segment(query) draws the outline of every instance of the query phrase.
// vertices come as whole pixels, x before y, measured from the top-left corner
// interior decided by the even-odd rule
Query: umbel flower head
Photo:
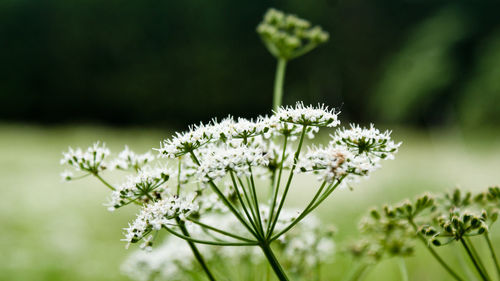
[[[125,170],[132,169],[138,171],[145,165],[154,161],[155,159],[154,155],[149,151],[143,154],[138,154],[131,150],[126,145],[125,148],[122,152],[120,152],[118,156],[115,160],[111,162],[111,166],[116,169]]]
[[[155,230],[159,230],[164,227],[175,224],[175,219],[183,220],[198,210],[199,206],[195,203],[193,203],[194,199],[193,194],[187,197],[170,196],[151,204],[145,205],[141,210],[135,221],[125,229],[125,239],[122,240],[131,243],[135,243],[139,241],[152,231]]]
[[[165,183],[168,181],[171,173],[168,169],[158,167],[156,168],[147,168],[140,171],[136,176],[129,176],[126,182],[118,186],[117,190],[113,191],[109,202],[107,205],[109,206],[108,210],[112,211],[125,205],[132,203],[147,203],[152,201],[161,199],[162,195],[166,189]]]
[[[329,38],[329,34],[321,29],[321,27],[317,26],[312,27],[311,23],[294,15],[284,13],[275,9],[269,9],[265,15],[263,21],[258,25],[257,30],[270,53],[277,58],[289,60],[302,55],[310,51],[319,45],[326,42]]]
[[[107,167],[105,160],[110,153],[109,149],[105,145],[104,143],[96,142],[84,152],[81,148],[74,149],[70,147],[67,152],[63,152],[63,157],[60,162],[62,164],[68,165],[75,169],[76,171],[89,173],[96,174],[108,168]],[[70,179],[72,175],[68,171],[64,173],[66,179]]]
[[[116,186],[107,182],[101,172],[106,169],[105,160],[110,151],[98,143],[84,152],[80,149],[67,151],[61,162],[95,177],[112,190],[110,202],[106,205],[112,210],[134,204],[141,206],[138,216],[125,230],[125,241],[127,245],[141,241],[146,249],[151,248],[155,232],[163,230],[190,243],[224,246],[258,246],[267,256],[273,250],[268,246],[275,241],[289,241],[282,245],[284,253],[295,257],[290,260],[290,267],[297,268],[303,265],[313,268],[327,257],[320,251],[330,251],[334,246],[328,241],[319,239],[314,231],[305,231],[305,236],[294,236],[293,231],[299,229],[301,222],[313,229],[314,223],[306,223],[312,212],[321,204],[340,186],[366,176],[379,167],[383,159],[392,159],[399,145],[391,141],[389,132],[382,133],[372,127],[365,129],[354,126],[349,129],[337,130],[328,146],[307,145],[304,140],[306,136],[314,138],[321,129],[332,129],[340,124],[335,111],[322,104],[307,106],[299,102],[294,106],[280,107],[270,116],[261,116],[255,119],[234,118],[230,117],[191,127],[185,133],[177,133],[169,139],[163,141],[158,151],[161,157],[175,163],[176,169],[160,168],[150,168],[153,160],[160,162],[165,159],[153,159],[150,154],[139,155],[126,148],[112,163],[118,168],[134,174],[121,184]],[[316,188],[311,183],[309,202],[303,210],[296,212],[291,216],[284,211],[288,195],[293,189],[293,179],[299,173],[313,173],[319,176],[320,182]],[[232,219],[231,224],[221,224],[219,219],[210,219],[215,214],[229,214]],[[193,225],[202,230],[190,235]],[[275,267],[278,276],[284,275]],[[64,174],[65,178],[72,178],[71,174]],[[173,184],[166,183],[173,180]]]

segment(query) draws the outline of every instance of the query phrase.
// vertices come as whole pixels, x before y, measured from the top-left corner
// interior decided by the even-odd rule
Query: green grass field
[[[99,127],[46,127],[2,124],[0,130],[0,280],[95,280],[128,280],[119,273],[119,266],[128,253],[121,241],[123,227],[136,216],[133,208],[125,208],[111,214],[102,204],[106,201],[107,190],[90,177],[70,184],[61,182],[59,174],[63,169],[59,164],[61,152],[69,146],[87,146],[96,140],[105,141],[114,152],[122,149],[124,144],[139,152],[158,146],[161,139],[168,136],[167,131],[134,128],[118,129]],[[338,229],[337,241],[342,241],[355,236],[358,220],[370,206],[393,202],[428,191],[446,190],[457,186],[472,190],[483,189],[490,185],[500,184],[500,134],[491,136],[491,132],[423,131],[404,129],[394,129],[394,139],[404,141],[400,152],[393,161],[388,162],[368,180],[356,185],[353,191],[339,190],[321,206],[317,213],[326,221],[335,224]],[[420,248],[416,255],[408,259],[410,280],[450,280],[443,270],[435,264],[425,249]],[[396,261],[387,260],[370,271],[365,280],[400,280]],[[349,266],[349,260],[338,254],[333,268],[325,269],[325,280],[338,280]],[[301,179],[301,184],[294,187],[291,203],[299,205],[303,197],[308,195],[307,179]],[[454,266],[460,266],[453,248],[442,253]],[[494,242],[500,252],[500,231],[493,229]]]

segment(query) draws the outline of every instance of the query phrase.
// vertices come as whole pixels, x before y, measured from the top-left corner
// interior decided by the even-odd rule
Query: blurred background
[[[69,185],[60,182],[58,160],[67,146],[87,146],[96,140],[104,140],[116,153],[126,144],[140,152],[158,146],[160,140],[190,124],[228,115],[251,117],[270,112],[276,62],[263,46],[255,30],[267,8],[274,7],[303,17],[330,32],[330,41],[303,57],[288,63],[283,102],[325,103],[340,110],[343,122],[375,123],[380,127],[393,129],[395,138],[404,143],[397,158],[353,191],[344,190],[323,207],[319,214],[339,227],[339,240],[350,237],[356,230],[355,223],[369,206],[392,202],[430,190],[445,190],[456,186],[476,190],[500,183],[500,5],[497,1],[449,1],[389,0],[378,2],[363,0],[343,1],[186,1],[2,0],[0,6],[0,215],[0,280],[127,280],[117,269],[127,254],[120,241],[122,228],[136,215],[133,209],[110,215],[102,205],[108,193],[91,178]],[[422,251],[409,261],[412,280],[448,280],[441,269],[429,262],[424,272],[420,269],[429,256]],[[389,261],[370,274],[366,280],[398,280],[397,269],[392,277],[387,272],[396,265]]]

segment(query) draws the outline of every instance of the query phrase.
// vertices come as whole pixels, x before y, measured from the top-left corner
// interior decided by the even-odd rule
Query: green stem
[[[311,201],[297,218],[286,227],[278,233],[271,238],[270,241],[273,241],[283,234],[285,233],[298,223],[308,214],[314,209],[310,209],[312,205],[316,202],[316,200],[321,192],[324,188],[327,182],[323,182],[323,183],[312,200]]]
[[[283,58],[279,58],[278,61],[276,71],[274,88],[273,103],[273,109],[276,111],[282,104],[283,89],[286,66],[287,60]]]
[[[266,237],[269,237],[273,219],[274,219],[274,212],[280,185],[283,170],[283,166],[285,159],[287,144],[288,138],[287,134],[284,138],[284,142],[283,147],[282,156],[279,169],[278,178],[276,184],[275,186],[274,184],[273,196],[271,202],[271,206],[269,214],[267,229],[266,233]]]
[[[399,258],[398,261],[398,263],[401,275],[401,280],[404,281],[409,281],[409,279],[406,264],[403,258]]]
[[[245,227],[254,237],[258,238],[259,236],[258,232],[254,231],[254,230],[240,213],[224,195],[213,181],[214,180],[209,179],[209,185],[210,185],[212,189],[223,202],[226,206]],[[193,160],[199,167],[201,164],[194,153],[194,152],[191,151],[190,153]]]
[[[481,259],[472,242],[468,237],[464,237],[466,238],[464,239],[469,246],[469,247],[471,251],[478,263],[478,264],[483,272],[484,272],[488,279],[491,279],[488,274],[486,269]]]
[[[482,270],[474,256],[469,247],[463,238],[460,238],[460,241],[465,249],[470,258],[481,277],[484,281],[489,281],[489,279],[486,275]]]
[[[254,202],[256,210],[257,218],[256,216],[257,221],[257,225],[263,238],[264,236],[265,238],[264,232],[264,228],[262,222],[259,205],[258,197],[256,192],[256,188],[253,176],[253,172],[251,167],[249,164],[250,178],[250,185],[249,185],[251,189]]]
[[[249,242],[244,243],[234,242],[233,242],[211,241],[192,238],[191,236],[187,236],[183,234],[178,233],[171,229],[165,226],[163,226],[169,233],[180,238],[190,242],[201,244],[211,245],[222,246],[249,246],[258,245],[257,241],[253,243]]]
[[[93,175],[98,179],[106,186],[110,189],[114,191],[117,189],[114,187],[106,181],[100,176],[99,175],[98,173],[94,173]]]
[[[418,233],[418,228],[417,226],[411,218],[408,218],[408,221],[412,226],[417,233],[417,235],[424,244],[429,251],[445,270],[458,281],[465,281],[460,277],[459,277],[457,273],[454,272],[451,268],[434,250],[431,245],[427,242],[426,238],[422,236],[419,231]]]
[[[208,229],[213,231],[235,239],[247,242],[255,243],[256,241],[234,234],[220,229],[203,223],[199,221],[191,219],[187,219],[190,221],[200,226]]]
[[[491,240],[488,233],[487,232],[484,236],[487,242],[490,252],[491,256],[493,260],[497,271],[498,278],[500,281],[500,268],[499,263],[494,250]]]
[[[181,157],[179,157],[178,163],[178,167],[177,184],[177,193],[175,194],[179,195],[180,194],[181,182]]]
[[[473,272],[471,271],[469,266],[467,264],[466,260],[464,259],[464,255],[462,255],[461,249],[456,247],[454,247],[455,252],[456,252],[455,256],[457,257],[459,263],[460,269],[461,267],[464,271],[465,276],[466,275],[467,280],[476,281],[477,281],[477,279]]]
[[[255,220],[253,210],[247,197],[245,196],[246,201],[248,205],[248,207],[243,200],[239,191],[238,185],[235,179],[234,173],[230,170],[230,174],[235,190],[235,192],[242,208],[249,222],[252,226],[252,227],[256,228],[255,224]],[[243,185],[242,187],[243,193],[245,192]],[[248,209],[250,209],[250,214],[248,210]]]
[[[361,277],[368,267],[369,266],[365,264],[361,264],[353,267],[351,269],[347,274],[342,280],[345,281],[355,281],[360,280]]]
[[[216,281],[215,277],[213,275],[209,269],[203,257],[194,243],[186,240],[193,253],[193,254],[205,273],[207,277],[208,277],[210,281]],[[185,236],[190,237],[190,235],[183,222],[181,222],[179,218],[175,218],[182,232]]]
[[[271,248],[266,242],[260,244],[260,246],[269,263],[276,275],[280,281],[287,281],[289,280],[284,271],[273,252]]]
[[[298,146],[294,156],[292,167],[291,167],[289,176],[282,195],[280,199],[280,202],[277,209],[276,214],[272,222],[272,225],[268,233],[269,236],[271,236],[273,232],[277,222],[279,218],[280,213],[282,209],[287,195],[294,175],[294,171],[296,167],[301,150],[303,143],[307,127],[306,125],[303,125],[303,127]]]

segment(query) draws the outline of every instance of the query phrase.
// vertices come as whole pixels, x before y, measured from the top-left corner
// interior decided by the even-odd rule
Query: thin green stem
[[[209,269],[203,257],[196,246],[192,241],[188,241],[186,240],[193,253],[193,254],[205,273],[207,277],[208,277],[210,281],[216,281],[215,277],[213,275]],[[181,222],[179,218],[175,218],[184,236],[189,237],[190,237],[190,235],[187,229],[182,221]]]
[[[178,233],[171,229],[165,226],[164,227],[167,231],[173,235],[185,240],[188,241],[200,244],[212,245],[221,246],[247,246],[258,245],[258,243],[252,243],[248,242],[244,243],[236,242],[227,242],[213,241],[197,239]]]
[[[260,246],[269,263],[276,275],[280,281],[287,281],[289,280],[284,271],[273,252],[271,248],[266,242],[260,244]]]
[[[400,270],[401,276],[401,280],[404,281],[409,281],[407,269],[405,261],[403,258],[399,258],[398,261],[398,265]]]
[[[270,234],[273,233],[274,229],[279,218],[279,216],[285,201],[287,195],[294,175],[294,171],[296,167],[301,150],[303,143],[307,127],[306,125],[303,125],[303,127],[298,146],[294,156],[292,167],[291,167],[289,176],[279,203],[278,208],[276,212],[276,214],[272,222],[272,225],[269,232]]]
[[[250,224],[255,228],[255,221],[254,214],[249,202],[248,198],[245,198],[248,205],[247,207],[246,205],[242,198],[238,188],[238,185],[235,179],[234,173],[230,170],[230,176],[232,180],[235,190],[238,200]],[[250,209],[251,215],[247,210]],[[241,188],[244,189],[244,187]]]
[[[93,173],[94,176],[98,179],[106,186],[110,189],[114,191],[117,189],[114,187],[106,181],[97,173]]]
[[[232,238],[237,239],[242,241],[255,243],[256,241],[237,235],[220,229],[203,223],[199,221],[191,219],[187,219],[190,221],[200,226],[219,233]]]
[[[283,58],[279,58],[277,64],[275,79],[274,87],[273,102],[273,109],[276,111],[282,104],[283,89],[285,73],[286,68],[287,60]]]
[[[463,254],[462,253],[460,248],[456,247],[454,247],[455,255],[457,258],[459,263],[459,267],[463,269],[464,273],[466,276],[467,280],[473,281],[477,281],[477,279],[473,272],[471,271],[469,266],[468,266]]]
[[[181,157],[179,157],[178,160],[178,166],[177,183],[177,193],[175,194],[179,195],[180,194],[181,182]]]
[[[252,225],[256,230],[258,229],[257,224],[257,212],[250,195],[248,194],[249,192],[245,186],[245,185],[241,179],[240,177],[236,177],[238,181],[243,192],[244,197],[247,203],[253,218]],[[260,231],[258,231],[257,232],[260,236]]]
[[[491,240],[489,236],[489,233],[486,233],[484,236],[490,251],[491,256],[493,260],[497,271],[498,278],[500,281],[500,268],[498,260],[494,250],[494,248],[492,244]]]
[[[213,180],[209,179],[209,185],[210,185],[212,189],[228,208],[236,217],[249,231],[254,237],[258,238],[259,236],[258,234],[249,224],[242,216],[240,213],[224,195],[213,181]],[[199,166],[201,165],[195,154],[191,150],[190,154],[193,159],[194,162]]]
[[[250,178],[250,186],[252,193],[253,198],[256,210],[257,218],[256,216],[257,222],[257,224],[259,228],[260,234],[261,232],[262,237],[265,237],[264,232],[264,230],[260,213],[259,203],[256,191],[256,188],[253,175],[252,169],[250,165],[249,164]]]
[[[324,188],[327,182],[323,182],[316,194],[310,202],[297,218],[281,231],[270,239],[270,241],[273,241],[278,238],[283,234],[285,233],[302,220],[311,210],[309,210],[311,207],[315,202],[321,192]]]
[[[359,264],[356,266],[352,267],[350,271],[347,274],[342,280],[345,281],[356,281],[360,280],[361,277],[368,267],[368,265],[364,264]]]
[[[412,226],[417,233],[417,235],[432,255],[448,273],[454,278],[458,281],[464,281],[452,268],[442,259],[427,241],[425,237],[424,237],[418,232],[418,228],[416,224],[414,222],[412,218],[408,218],[408,221]]]
[[[474,256],[471,250],[463,238],[460,238],[460,241],[470,258],[479,274],[484,281],[489,281],[489,279],[485,273],[482,270],[480,266]]]
[[[284,141],[282,155],[279,169],[277,182],[274,188],[273,196],[271,202],[271,206],[269,216],[267,229],[266,233],[266,237],[268,237],[271,235],[270,233],[272,222],[274,218],[275,205],[276,205],[277,198],[279,191],[283,169],[283,166],[285,159],[288,137],[287,135],[284,137]]]
[[[486,268],[483,263],[480,257],[480,256],[476,250],[474,245],[470,239],[468,238],[470,237],[465,237],[464,239],[469,246],[470,249],[476,260],[477,260],[478,264],[483,272],[484,272],[488,279],[491,279],[488,274]]]

